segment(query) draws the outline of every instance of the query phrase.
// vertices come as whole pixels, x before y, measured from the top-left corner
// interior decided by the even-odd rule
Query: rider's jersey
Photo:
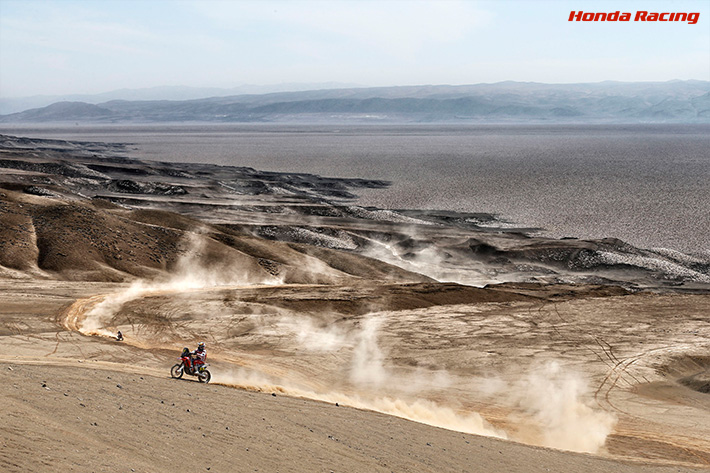
[[[200,351],[196,350],[193,352],[193,356],[194,356],[196,360],[201,360],[199,361],[205,362],[206,358],[206,351]]]

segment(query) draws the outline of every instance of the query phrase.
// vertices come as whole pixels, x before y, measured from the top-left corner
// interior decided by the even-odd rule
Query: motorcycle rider
[[[199,367],[205,364],[206,359],[205,342],[199,342],[196,350],[191,353],[192,365],[193,372],[196,374],[199,372]]]

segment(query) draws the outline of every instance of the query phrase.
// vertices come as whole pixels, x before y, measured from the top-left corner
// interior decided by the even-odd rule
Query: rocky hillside
[[[130,159],[125,148],[101,143],[66,142],[0,136],[0,274],[18,277],[25,275],[87,280],[119,280],[135,277],[157,277],[169,273],[209,273],[223,281],[326,283],[355,278],[394,281],[446,281],[477,285],[506,282],[586,283],[690,288],[710,284],[710,261],[672,251],[639,249],[614,238],[597,240],[555,239],[536,236],[534,229],[512,228],[488,214],[366,208],[356,205],[356,192],[362,188],[379,188],[389,185],[385,181],[326,178],[307,174],[262,172],[254,169],[200,164],[148,162]]]

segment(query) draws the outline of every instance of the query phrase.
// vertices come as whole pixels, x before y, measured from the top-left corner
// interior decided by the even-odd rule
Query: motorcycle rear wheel
[[[184,372],[184,369],[183,369],[181,364],[177,364],[172,367],[170,372],[172,377],[178,379],[182,377]]]
[[[207,370],[203,370],[198,374],[198,378],[199,382],[207,384],[211,379],[211,373]]]

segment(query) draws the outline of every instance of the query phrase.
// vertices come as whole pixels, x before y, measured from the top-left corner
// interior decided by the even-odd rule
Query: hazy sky
[[[243,84],[314,83],[331,81],[369,85],[465,84],[509,80],[560,83],[611,80],[634,81],[661,81],[675,79],[710,79],[710,0],[690,1],[519,0],[477,1],[432,0],[286,1],[53,0],[0,0],[0,98],[46,94],[95,93],[117,89],[175,85],[228,88]],[[694,25],[684,23],[624,23],[567,22],[570,10],[617,11],[700,12],[700,21]]]

